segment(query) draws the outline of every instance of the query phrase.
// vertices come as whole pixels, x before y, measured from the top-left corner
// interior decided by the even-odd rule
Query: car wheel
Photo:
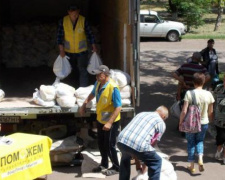
[[[179,40],[179,36],[178,32],[174,31],[170,31],[167,36],[167,39],[172,42],[175,42]]]

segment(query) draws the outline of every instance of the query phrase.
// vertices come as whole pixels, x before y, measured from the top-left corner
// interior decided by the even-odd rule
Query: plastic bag
[[[56,97],[56,90],[54,86],[48,85],[41,85],[40,88],[40,97],[45,101],[51,101],[55,99]]]
[[[0,101],[2,101],[5,96],[5,95],[4,91],[0,89]]]
[[[69,58],[68,56],[64,56],[63,58],[59,55],[55,61],[53,67],[53,71],[58,78],[63,79],[69,75],[70,74],[72,69],[70,64],[68,60]]]
[[[69,96],[73,97],[75,93],[75,88],[73,88],[73,87],[63,83],[59,83],[54,86],[56,89],[56,96],[58,97],[65,96]]]
[[[55,106],[55,101],[54,100],[50,101],[45,101],[42,99],[41,99],[39,90],[37,89],[34,90],[37,91],[33,93],[33,99],[34,103],[38,104],[39,105],[46,107],[51,107]]]
[[[102,65],[102,62],[100,58],[96,52],[94,52],[91,57],[89,61],[89,63],[87,67],[87,71],[91,74],[94,75],[96,74],[92,71],[98,69],[99,66]]]
[[[74,107],[76,102],[76,97],[70,96],[60,96],[62,97],[58,97],[56,100],[59,106],[62,107],[71,108],[69,107]]]
[[[180,105],[180,101],[176,101],[170,108],[170,111],[171,115],[172,115],[177,118],[179,119],[180,117],[181,112]]]
[[[137,177],[136,175],[133,179],[132,177],[132,180],[148,180],[149,179],[148,175],[148,171],[147,171],[144,173],[142,173],[142,172],[138,170],[137,173],[138,171]]]
[[[116,69],[111,69],[110,72],[110,76],[116,83],[120,88],[125,87],[125,86],[130,84],[131,80],[131,78],[129,74],[120,70]]]

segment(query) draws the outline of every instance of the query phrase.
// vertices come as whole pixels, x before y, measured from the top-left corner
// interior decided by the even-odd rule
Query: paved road
[[[141,106],[138,111],[153,109],[159,105],[164,104],[169,107],[171,106],[174,100],[176,89],[176,82],[171,77],[171,72],[177,69],[185,60],[188,57],[195,51],[199,51],[206,46],[206,40],[183,40],[180,42],[172,43],[164,41],[147,42],[146,40],[141,42]],[[174,166],[179,179],[182,180],[196,179],[201,180],[225,180],[225,165],[222,165],[214,159],[214,155],[216,148],[214,139],[208,134],[207,135],[205,145],[205,154],[204,158],[206,171],[202,173],[196,172],[196,174],[191,176],[186,169],[187,164],[186,140],[180,136],[180,133],[176,130],[178,121],[171,116],[166,123],[167,125],[167,131],[159,145],[161,151],[169,155],[170,159]],[[215,47],[218,53],[220,70],[225,72],[225,50],[224,48],[225,40],[216,40]]]
[[[141,43],[141,74],[140,78],[141,80],[141,106],[137,108],[137,112],[153,110],[159,105],[163,104],[169,107],[173,104],[176,90],[176,82],[171,77],[171,72],[178,68],[185,60],[188,57],[195,51],[199,51],[207,45],[206,40],[183,40],[180,42],[173,43],[157,39],[153,41],[149,39],[144,39]],[[159,144],[160,150],[170,156],[170,160],[173,164],[179,180],[189,180],[194,178],[197,180],[225,180],[225,165],[222,165],[214,159],[214,155],[216,147],[215,145],[215,141],[211,136],[207,134],[205,145],[205,154],[204,159],[206,172],[200,173],[197,171],[195,175],[190,175],[186,169],[187,163],[186,144],[186,140],[180,136],[180,133],[176,130],[178,121],[170,116],[166,123],[167,125],[167,130],[160,143]],[[48,180],[53,180],[85,179],[80,177],[80,167],[62,167],[60,168],[54,168],[54,173],[48,176]],[[216,40],[215,47],[219,55],[220,69],[225,72],[225,50],[224,48],[225,40]],[[108,180],[113,180],[118,179],[118,175],[105,178]],[[135,172],[134,167],[132,167],[132,173],[134,176]]]

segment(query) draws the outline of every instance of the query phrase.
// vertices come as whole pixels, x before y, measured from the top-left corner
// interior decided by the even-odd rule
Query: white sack
[[[125,86],[121,88],[120,87],[120,92],[127,92],[131,93],[132,91],[131,86],[129,85],[127,85]]]
[[[170,162],[165,158],[169,158],[168,157],[167,155],[163,153],[157,152],[157,153],[162,159],[162,164],[160,176],[160,180],[177,180],[177,176],[175,170],[174,172],[174,168],[171,162]],[[148,180],[148,172],[147,172],[144,174],[143,174],[139,172],[138,171],[138,175],[131,179],[134,180]]]
[[[122,103],[122,106],[127,106],[131,105],[131,99],[121,99]]]
[[[72,96],[63,96],[56,98],[56,100],[59,106],[61,107],[65,107],[69,108],[70,107],[74,107],[76,102],[76,97]]]
[[[75,93],[75,88],[73,88],[73,87],[63,83],[59,83],[54,86],[56,89],[56,95],[57,97],[66,96],[71,96],[73,97]]]
[[[41,85],[40,88],[40,94],[41,98],[45,101],[50,101],[55,99],[56,95],[56,91],[54,86],[48,85]]]
[[[126,85],[126,86],[121,88],[120,91],[121,99],[129,99],[131,96],[131,86],[130,85]]]
[[[51,107],[55,106],[55,101],[54,100],[50,101],[45,101],[42,99],[41,99],[39,90],[38,89],[34,89],[37,91],[33,93],[33,99],[34,103],[37,103],[35,104],[40,105],[46,107]]]
[[[100,58],[96,52],[94,52],[90,58],[89,63],[87,67],[87,70],[90,74],[94,75],[96,74],[92,71],[98,69],[99,66],[102,65],[102,62]]]
[[[94,85],[91,85],[87,87],[80,87],[75,91],[75,95],[77,98],[82,97],[85,95],[89,96],[88,95],[90,94],[94,87]]]
[[[96,98],[94,98],[94,99],[86,104],[86,108],[95,108],[96,106]],[[79,107],[81,107],[83,104],[85,100],[86,99],[83,99],[77,98],[77,101],[76,101]]]
[[[55,61],[53,67],[53,71],[58,78],[63,79],[68,76],[71,72],[72,69],[70,64],[68,60],[70,58],[67,56],[63,57],[63,58],[59,55]]]
[[[125,86],[129,84],[130,84],[131,79],[129,74],[126,73],[120,70],[114,69],[116,70],[111,69],[110,72],[110,77],[117,83],[120,88]]]
[[[3,90],[1,88],[0,91],[0,103],[2,101],[5,96],[5,94]]]

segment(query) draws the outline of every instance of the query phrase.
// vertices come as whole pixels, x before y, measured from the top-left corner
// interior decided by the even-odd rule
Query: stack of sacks
[[[5,94],[3,90],[1,88],[0,91],[0,103],[2,101],[5,96]]]
[[[34,89],[37,91],[33,93],[33,100],[36,104],[47,107],[51,107],[55,105],[55,101],[56,93],[54,86],[50,86],[42,85],[40,87],[40,92],[38,89]]]
[[[74,107],[76,101],[76,97],[74,96],[75,92],[75,88],[73,88],[73,87],[63,83],[59,83],[54,85],[56,90],[56,100],[59,106],[64,107]]]
[[[81,107],[88,96],[92,91],[94,87],[94,85],[91,85],[87,87],[82,87],[78,88],[75,92],[75,96],[77,99],[77,103],[79,107]],[[96,99],[94,98],[93,100],[88,103],[87,102],[86,108],[92,108],[96,107]]]
[[[124,72],[120,70],[114,69],[116,70],[111,69],[110,71],[110,75],[111,79],[112,79],[116,82],[119,87],[121,92],[122,106],[126,106],[131,105],[131,87],[129,85],[131,81],[130,75],[125,72]]]
[[[130,84],[131,80],[130,75],[125,72],[124,72],[120,70],[114,69],[116,70],[111,69],[110,72],[110,77],[117,83],[120,88],[121,88],[129,84]]]
[[[120,90],[122,105],[123,106],[127,106],[131,105],[131,86],[129,85],[125,85],[127,86],[122,87]]]

